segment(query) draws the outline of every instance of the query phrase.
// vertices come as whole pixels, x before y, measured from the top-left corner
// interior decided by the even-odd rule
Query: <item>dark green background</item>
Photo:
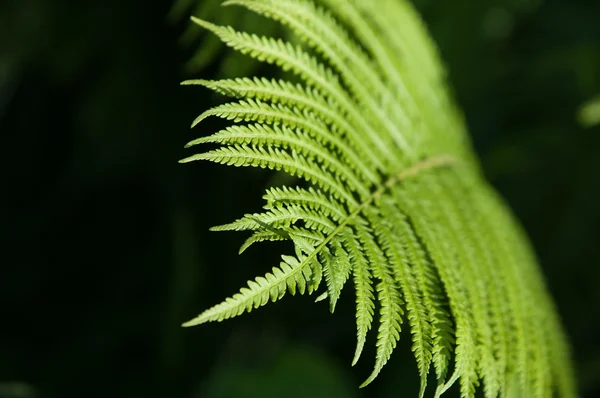
[[[271,269],[284,245],[257,246],[239,258],[236,253],[246,235],[239,233],[208,233],[208,228],[261,208],[261,193],[273,176],[257,170],[239,170],[207,164],[178,165],[177,160],[192,153],[182,148],[188,140],[214,131],[220,124],[213,120],[192,131],[187,130],[195,115],[221,99],[200,88],[180,87],[178,82],[187,78],[228,75],[249,65],[246,58],[227,58],[228,51],[213,46],[215,61],[188,63],[203,34],[198,31],[184,36],[188,21],[169,18],[172,1],[113,0],[99,1],[4,0],[0,1],[0,221],[2,228],[0,259],[0,398],[189,397],[225,398],[232,397],[416,397],[417,377],[406,333],[388,365],[373,385],[361,391],[356,388],[370,373],[374,352],[370,346],[357,367],[349,367],[354,347],[353,296],[347,289],[335,315],[329,315],[326,303],[313,304],[310,297],[292,297],[231,321],[182,330],[179,324],[236,291],[247,279]],[[568,0],[422,1],[417,3],[441,49],[457,99],[465,113],[474,142],[490,181],[502,192],[529,232],[572,341],[582,395],[591,398],[600,396],[600,129],[578,127],[575,116],[579,105],[600,92],[600,2]],[[223,17],[205,10],[212,19],[228,18],[239,27],[256,22],[240,13]],[[227,66],[221,71],[217,67],[224,58]]]

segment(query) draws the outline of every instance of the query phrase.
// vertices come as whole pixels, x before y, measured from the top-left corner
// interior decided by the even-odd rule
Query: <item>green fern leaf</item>
[[[371,273],[378,281],[375,288],[377,294],[377,298],[381,306],[380,311],[380,323],[377,336],[377,341],[376,345],[377,349],[375,367],[372,373],[360,387],[366,386],[375,379],[389,359],[400,337],[401,327],[403,320],[403,302],[396,281],[393,276],[393,272],[388,265],[385,256],[384,249],[376,239],[372,232],[365,229],[359,236],[367,251],[372,253],[371,258],[379,258],[381,261],[371,261],[370,266]],[[374,212],[369,211],[371,220],[375,216]],[[377,236],[381,239],[382,235]]]
[[[274,301],[281,299],[288,290],[293,295],[297,292],[304,294],[307,283],[310,279],[310,270],[307,262],[300,262],[297,258],[290,256],[282,256],[283,261],[281,262],[280,267],[274,267],[272,273],[268,273],[263,277],[256,278],[256,280],[248,282],[248,288],[242,288],[239,293],[219,304],[207,310],[189,322],[184,323],[184,326],[192,326],[211,321],[221,321],[239,315],[245,311],[250,311],[255,308],[265,305],[269,300]]]
[[[374,312],[374,297],[372,283],[372,277],[367,258],[357,236],[353,230],[347,227],[344,232],[344,240],[345,246],[348,251],[352,269],[356,293],[356,297],[357,345],[352,365],[355,365],[360,357],[366,340],[367,333],[370,329],[372,324]]]
[[[384,198],[381,205],[383,219],[379,222],[382,226],[382,245],[388,254],[395,277],[403,292],[413,337],[413,351],[418,365],[421,382],[420,397],[424,395],[428,374],[432,359],[432,321],[427,314],[424,301],[411,266],[411,258],[407,250],[404,239],[390,240],[389,238],[395,236],[403,237],[402,225],[407,222],[391,198]]]
[[[332,313],[348,280],[352,278],[355,292],[357,341],[353,366],[361,356],[368,334],[377,318],[375,367],[362,386],[372,383],[389,361],[402,333],[411,339],[421,385],[419,397],[425,396],[429,374],[435,373],[437,398],[458,382],[462,398],[474,397],[480,389],[486,398],[515,395],[539,398],[576,396],[567,342],[535,259],[523,232],[482,176],[461,117],[445,85],[443,71],[434,46],[414,10],[406,0],[228,0],[224,5],[239,6],[282,24],[295,34],[299,44],[247,33],[193,18],[193,22],[217,35],[227,45],[259,61],[275,65],[295,76],[287,80],[242,77],[222,80],[188,80],[184,85],[199,85],[238,100],[206,110],[193,122],[194,126],[212,115],[236,123],[211,135],[191,141],[187,147],[210,143],[221,147],[188,157],[182,161],[206,160],[220,164],[281,170],[304,181],[305,186],[272,187],[266,191],[264,210],[212,229],[219,231],[251,231],[251,235],[242,245],[240,253],[257,242],[289,240],[294,246],[294,255],[284,255],[272,272],[249,282],[240,292],[204,312],[184,326],[227,319],[280,299],[287,293],[312,294],[325,284],[316,301],[328,299]]]

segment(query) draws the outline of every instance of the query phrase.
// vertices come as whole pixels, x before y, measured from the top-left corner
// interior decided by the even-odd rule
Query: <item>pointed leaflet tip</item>
[[[365,339],[361,339],[357,342],[357,346],[355,350],[355,354],[351,364],[351,366],[355,366],[357,363],[362,353],[363,347],[364,349]]]
[[[194,120],[191,125],[190,128],[193,128],[201,122],[205,117],[204,113],[203,113],[195,119]]]
[[[197,154],[192,156],[179,160],[179,163],[187,163],[198,160],[204,160],[203,155],[206,155],[204,154]]]
[[[439,398],[458,380],[460,376],[459,372],[455,369],[453,376],[444,384],[438,384],[438,386],[436,390],[434,398]]]
[[[430,374],[429,373],[428,371],[426,375],[422,375],[421,378],[421,386],[419,389],[419,398],[424,398],[425,396],[425,391],[427,388],[427,374]]]
[[[190,18],[192,22],[208,30],[213,31],[217,28],[217,26],[207,21],[205,21],[201,19],[194,16],[191,16]]]
[[[327,298],[328,294],[329,293],[325,292],[319,296],[315,299],[315,303],[325,300]]]
[[[205,119],[213,114],[211,109],[205,111],[194,120],[191,126],[192,129]]]
[[[191,320],[186,322],[181,325],[183,327],[190,327],[198,325],[201,323],[196,320],[198,318],[195,318]]]
[[[331,296],[330,299],[330,313],[334,313],[336,304],[337,302],[337,297]]]
[[[201,137],[201,138],[193,140],[187,143],[184,147],[185,149],[189,148],[198,144],[200,144],[204,142],[206,137]]]
[[[426,376],[421,378],[420,389],[419,394],[419,398],[424,398],[425,390],[426,392],[427,382],[427,378]]]
[[[373,380],[377,377],[381,370],[381,366],[377,366],[367,380],[360,385],[359,388],[363,388],[370,384]]]
[[[238,255],[240,255],[244,253],[255,241],[250,237],[243,243],[238,252]]]
[[[187,80],[180,82],[180,85],[185,85],[183,86],[190,85],[197,85],[206,86],[209,82],[208,80],[200,79],[189,79],[191,80]]]

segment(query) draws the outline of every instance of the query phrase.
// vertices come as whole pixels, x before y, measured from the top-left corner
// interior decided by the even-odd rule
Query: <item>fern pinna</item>
[[[421,381],[420,396],[424,396],[429,372],[435,372],[437,397],[458,381],[462,397],[473,397],[480,388],[486,397],[507,396],[530,397],[575,396],[568,347],[558,318],[527,240],[501,199],[484,180],[470,145],[465,126],[448,92],[436,50],[417,15],[406,0],[228,0],[223,5],[241,6],[285,25],[296,38],[294,43],[247,33],[194,18],[195,23],[217,35],[227,45],[262,62],[276,65],[297,79],[290,81],[254,77],[213,81],[193,80],[183,84],[200,85],[238,100],[206,110],[194,121],[194,126],[211,115],[235,121],[235,125],[187,144],[217,143],[223,146],[182,160],[207,160],[228,165],[258,167],[284,171],[308,183],[303,186],[270,188],[265,194],[265,211],[213,229],[253,231],[241,250],[260,241],[291,240],[295,248],[293,255],[283,255],[280,265],[254,280],[236,294],[183,325],[188,326],[230,318],[280,299],[287,293],[312,294],[322,288],[333,312],[345,283],[352,278],[356,299],[357,346],[353,363],[357,362],[369,331],[377,317],[375,368],[363,385],[372,382],[389,359],[403,331],[409,331]]]

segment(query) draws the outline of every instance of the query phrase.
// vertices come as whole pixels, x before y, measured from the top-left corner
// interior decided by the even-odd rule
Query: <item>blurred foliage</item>
[[[598,96],[591,100],[586,103],[579,109],[578,116],[579,123],[584,127],[591,127],[600,124],[600,96]]]
[[[173,15],[173,1],[109,0],[94,3],[71,0],[6,0],[0,3],[0,129],[2,140],[2,267],[0,271],[0,397],[252,397],[258,385],[269,385],[273,397],[285,387],[297,396],[370,397],[414,396],[418,382],[411,358],[395,355],[375,383],[362,391],[356,388],[372,366],[368,361],[348,371],[354,347],[353,298],[345,295],[333,316],[326,307],[297,297],[229,322],[184,331],[179,324],[237,289],[243,281],[272,267],[281,249],[275,245],[256,248],[238,258],[237,249],[245,237],[207,232],[207,228],[260,208],[260,195],[271,176],[255,170],[235,171],[209,164],[177,165],[184,155],[183,144],[193,137],[187,128],[195,116],[219,99],[198,88],[179,87],[179,81],[193,77],[238,76],[249,65],[246,58],[231,58],[222,46],[194,58],[201,32],[190,33],[186,15],[195,6],[211,8],[216,1],[191,0]],[[573,343],[583,397],[600,397],[600,192],[600,126],[581,127],[576,116],[580,107],[600,91],[600,2],[594,0],[495,0],[450,2],[415,0],[441,50],[456,97],[464,112],[488,177],[507,199],[530,234]],[[229,8],[211,11],[208,18],[249,30],[272,29]],[[203,126],[208,134],[220,127],[219,122]],[[257,75],[267,75],[270,69],[255,66]],[[230,68],[217,67],[229,58]]]

